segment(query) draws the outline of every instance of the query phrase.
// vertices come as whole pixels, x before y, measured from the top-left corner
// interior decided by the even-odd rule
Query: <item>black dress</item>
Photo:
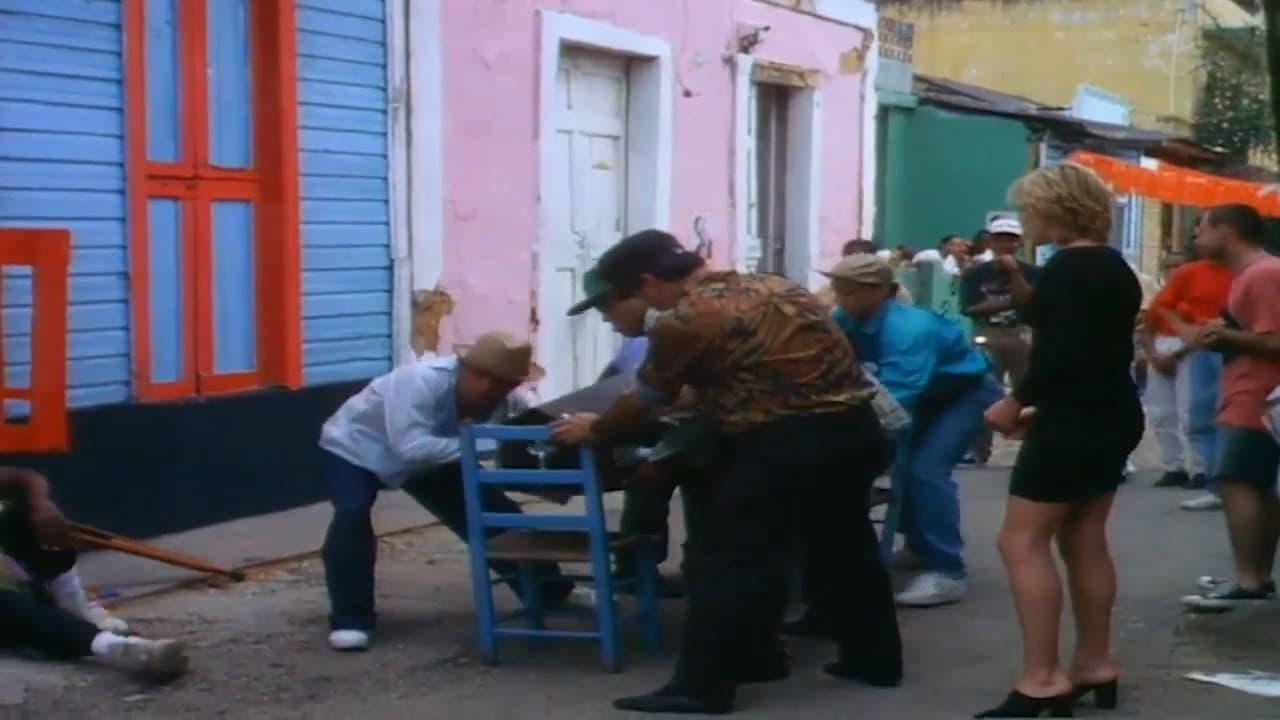
[[[1131,368],[1133,360],[1133,327],[1141,305],[1141,288],[1132,270],[1118,252],[1106,246],[1072,246],[1058,251],[1045,266],[1037,284],[1028,313],[1033,335],[1028,374],[1013,394],[1025,406],[1037,409],[1019,452],[1012,475],[1010,494],[1028,500],[1050,503],[1082,503],[1114,491],[1123,480],[1127,460],[1142,437],[1145,422]]]

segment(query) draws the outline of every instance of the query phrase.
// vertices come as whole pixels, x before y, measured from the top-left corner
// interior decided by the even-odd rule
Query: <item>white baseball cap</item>
[[[1022,224],[1017,218],[1005,217],[995,217],[988,224],[987,231],[992,234],[1007,234],[1011,235],[1022,236],[1023,232]]]

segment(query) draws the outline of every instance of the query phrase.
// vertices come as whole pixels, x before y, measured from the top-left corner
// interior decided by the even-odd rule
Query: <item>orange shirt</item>
[[[1226,265],[1205,260],[1195,260],[1187,263],[1175,269],[1150,304],[1148,311],[1148,319],[1156,335],[1172,335],[1176,334],[1157,309],[1163,309],[1175,312],[1185,322],[1199,324],[1218,318],[1226,307],[1232,283],[1232,272]]]

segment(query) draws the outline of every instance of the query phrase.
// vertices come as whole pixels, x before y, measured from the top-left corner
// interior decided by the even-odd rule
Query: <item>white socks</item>
[[[55,578],[47,586],[58,607],[93,624],[101,630],[121,634],[129,632],[127,622],[113,616],[99,604],[88,599],[76,569],[74,568]]]
[[[154,640],[122,636],[105,630],[96,636],[91,645],[92,654],[104,663],[122,670],[157,676],[174,676],[184,673],[189,665],[183,644],[175,640]]]
[[[109,631],[102,631],[97,634],[91,644],[91,650],[94,656],[101,658],[109,658],[114,649],[123,644],[127,643],[129,638],[114,633]]]

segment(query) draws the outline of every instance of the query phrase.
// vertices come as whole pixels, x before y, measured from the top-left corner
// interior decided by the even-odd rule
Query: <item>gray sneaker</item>
[[[905,590],[896,596],[897,604],[906,607],[926,608],[959,602],[966,593],[966,584],[964,580],[953,578],[940,573],[926,572],[914,578]]]
[[[134,637],[129,637],[120,642],[113,642],[100,657],[105,663],[126,671],[158,677],[172,677],[184,674],[188,670],[189,663],[184,644],[177,640],[151,640]]]
[[[1254,606],[1274,601],[1276,597],[1274,582],[1265,584],[1260,589],[1254,590],[1244,588],[1234,583],[1230,583],[1199,594],[1184,596],[1181,600],[1185,608],[1193,612],[1225,612],[1243,607]]]

